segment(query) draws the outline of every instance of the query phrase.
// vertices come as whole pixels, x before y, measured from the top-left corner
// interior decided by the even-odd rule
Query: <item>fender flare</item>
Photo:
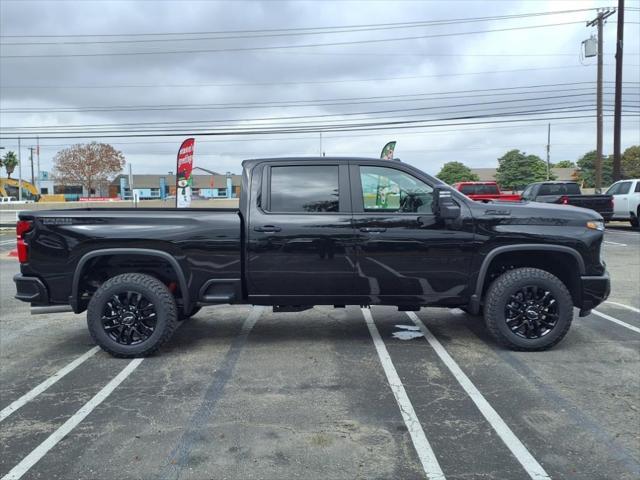
[[[148,256],[152,256],[161,258],[169,263],[173,269],[177,277],[183,301],[183,310],[186,314],[190,309],[190,298],[188,286],[183,270],[176,258],[169,253],[159,250],[139,248],[109,248],[96,250],[87,253],[81,257],[76,266],[73,276],[70,303],[75,313],[79,313],[79,286],[80,280],[85,264],[91,259],[102,256],[125,255]]]
[[[472,313],[477,314],[480,312],[480,307],[483,289],[486,278],[487,272],[491,263],[497,256],[506,252],[523,251],[548,251],[559,252],[571,255],[576,261],[580,275],[585,275],[586,270],[584,260],[578,251],[573,248],[561,245],[527,244],[520,244],[516,245],[508,245],[497,247],[488,252],[481,265],[476,281],[474,292],[470,299],[469,307]]]

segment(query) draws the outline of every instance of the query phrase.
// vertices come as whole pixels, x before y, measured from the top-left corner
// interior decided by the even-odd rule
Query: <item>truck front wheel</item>
[[[158,279],[146,274],[126,273],[111,278],[101,285],[90,300],[87,312],[87,322],[90,333],[94,340],[102,349],[115,356],[128,358],[147,356],[154,352],[171,337],[178,324],[178,315],[175,301],[169,289]]]
[[[504,273],[493,282],[487,291],[484,308],[484,317],[488,330],[497,341],[513,350],[534,351],[549,349],[561,341],[569,330],[573,317],[573,301],[570,293],[562,281],[547,271],[533,268],[517,268]]]

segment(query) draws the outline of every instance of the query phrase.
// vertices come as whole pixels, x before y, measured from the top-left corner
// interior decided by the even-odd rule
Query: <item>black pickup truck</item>
[[[483,312],[487,327],[498,341],[513,349],[540,350],[553,346],[565,336],[573,319],[573,306],[579,307],[581,317],[607,298],[611,283],[600,255],[604,226],[602,216],[590,210],[554,205],[517,203],[489,204],[474,202],[437,179],[399,161],[358,158],[321,158],[245,160],[240,209],[89,209],[22,212],[17,223],[18,249],[21,271],[15,278],[18,299],[31,303],[32,312],[87,311],[88,327],[97,344],[113,355],[127,357],[151,354],[172,335],[180,320],[191,316],[202,306],[216,304],[252,304],[273,306],[275,311],[300,311],[316,305],[393,305],[402,310],[417,310],[424,306],[459,307],[474,315]]]
[[[522,200],[575,206],[590,209],[598,212],[607,222],[612,218],[614,209],[613,196],[605,194],[601,195],[583,195],[577,182],[559,181],[548,181],[546,182],[539,182],[528,185],[522,193]]]

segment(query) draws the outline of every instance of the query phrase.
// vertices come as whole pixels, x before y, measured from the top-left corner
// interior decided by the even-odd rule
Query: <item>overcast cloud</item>
[[[424,21],[613,6],[613,1],[297,1],[4,1],[0,3],[2,42],[0,71],[1,105],[0,125],[3,138],[12,136],[12,126],[44,133],[46,126],[223,120],[207,126],[235,126],[242,119],[336,114],[425,107],[441,107],[432,111],[388,113],[388,117],[410,118],[411,113],[435,119],[448,116],[446,106],[517,98],[508,96],[359,104],[285,108],[221,108],[202,110],[12,113],[5,110],[30,108],[63,109],[110,106],[141,106],[284,102],[446,92],[533,85],[596,81],[595,58],[580,60],[580,43],[595,31],[582,23],[595,17],[594,11],[543,17],[405,29],[267,38],[86,45],[10,46],[11,42],[117,40],[121,37],[81,38],[17,38],[13,35],[62,35],[255,30]],[[458,160],[474,167],[493,167],[504,152],[515,147],[545,158],[546,121],[357,132],[323,133],[322,146],[327,155],[377,156],[386,141],[398,140],[397,157],[435,174],[445,161]],[[266,156],[317,155],[320,147],[318,132],[276,135],[216,137],[196,135],[196,164],[217,171],[239,173],[241,159]],[[249,48],[282,45],[328,43],[497,29],[568,22],[581,23],[543,28],[376,43],[295,49],[122,56],[6,58],[13,55],[41,55]],[[175,169],[175,155],[182,137],[103,139],[122,151],[136,173],[164,173]],[[552,122],[552,161],[573,160],[595,147],[595,117]],[[624,82],[640,81],[639,11],[630,9],[626,13]],[[605,81],[614,81],[616,15],[605,26]],[[41,168],[49,171],[53,155],[62,147],[90,140],[41,140]],[[516,104],[498,104],[452,109],[486,113],[508,108],[534,109],[536,104],[562,103],[562,99]],[[640,143],[640,125],[637,117],[624,117],[622,147]],[[628,83],[623,103],[638,108],[640,85]],[[605,118],[605,154],[612,151],[612,118]],[[595,104],[595,90],[582,90],[586,95],[574,101]],[[559,94],[535,92],[520,97],[552,96],[570,93],[566,88]],[[16,140],[4,139],[0,142],[6,149],[16,149]],[[36,144],[34,139],[24,139],[23,148]],[[627,7],[640,7],[640,2],[627,0]],[[613,104],[613,95],[606,94],[604,104]],[[380,80],[391,77],[413,77],[393,80]],[[241,125],[257,125],[254,120]]]

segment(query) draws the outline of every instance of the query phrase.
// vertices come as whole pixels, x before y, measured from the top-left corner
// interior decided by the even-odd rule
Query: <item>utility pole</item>
[[[322,147],[322,132],[319,132],[319,155],[322,156],[323,156]]]
[[[596,193],[601,193],[602,179],[602,164],[603,142],[603,114],[602,110],[603,60],[603,30],[604,20],[613,14],[616,10],[606,10],[604,9],[599,11],[596,18],[587,23],[587,26],[597,26],[597,40],[598,44],[597,51],[597,135],[596,154],[595,177],[595,189]]]
[[[38,192],[40,192],[40,180],[41,176],[40,165],[40,153],[39,136],[37,136],[37,147],[36,145],[37,151],[36,149],[37,157],[37,168],[38,188]]]
[[[22,199],[22,172],[21,151],[21,140],[19,136],[18,139],[18,177],[19,175],[18,184],[18,200],[21,201]]]
[[[617,181],[621,179],[621,126],[622,92],[623,60],[623,46],[624,24],[624,0],[618,0],[617,36],[616,43],[616,65],[615,88],[614,124],[613,141],[613,182]]]
[[[31,146],[32,147],[29,147],[30,152],[30,156],[31,176],[31,184],[35,186],[34,164],[33,159],[33,151],[35,147]]]
[[[546,150],[547,173],[547,180],[550,180],[551,173],[550,158],[550,137],[551,125],[549,122],[548,127],[548,136]]]

